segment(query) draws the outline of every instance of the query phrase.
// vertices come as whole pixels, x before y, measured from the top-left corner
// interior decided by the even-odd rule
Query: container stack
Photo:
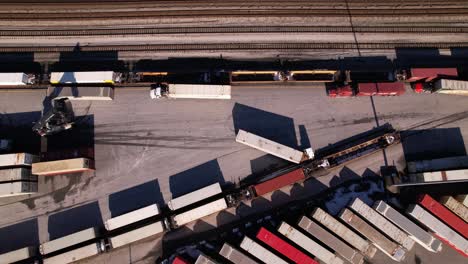
[[[12,154],[6,154],[0,155],[0,197],[6,197],[29,194],[36,193],[37,191],[37,176],[31,175],[31,166],[33,162],[37,161],[38,157],[27,153],[14,153]]]

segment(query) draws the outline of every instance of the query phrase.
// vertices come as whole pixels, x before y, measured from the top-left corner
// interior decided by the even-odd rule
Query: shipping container
[[[5,183],[0,183],[0,197],[7,197],[11,196],[24,195],[37,193],[38,189],[38,185],[37,182],[25,181],[19,181],[15,182]]]
[[[370,243],[340,222],[320,208],[317,208],[311,213],[311,217],[343,239],[345,241],[355,248],[361,252],[368,258],[373,258],[375,254],[377,249]]]
[[[205,255],[202,252],[198,257],[196,261],[195,260],[195,264],[217,264],[217,262],[216,262],[209,257]]]
[[[464,205],[458,201],[454,198],[450,196],[444,196],[446,197],[442,197],[440,202],[454,213],[464,220],[466,222],[468,222],[468,208]]]
[[[468,257],[468,241],[437,218],[417,204],[413,204],[408,207],[407,212],[411,216],[429,229],[440,239],[448,245],[466,257]]]
[[[445,76],[454,76],[454,77],[458,76],[457,68],[411,68],[410,72],[411,74],[411,78],[407,79],[408,82],[413,82],[422,80],[428,78],[434,78],[440,75]]]
[[[450,227],[461,234],[465,239],[468,238],[468,224],[463,220],[448,209],[439,203],[434,199],[430,195],[425,194],[418,197],[418,204],[423,207],[441,220]]]
[[[299,220],[298,226],[303,229],[311,235],[329,247],[346,260],[353,264],[360,264],[364,263],[364,257],[357,251],[326,230],[312,220],[304,216]]]
[[[31,166],[32,164],[33,163],[38,161],[38,157],[34,155],[27,153],[15,153],[13,154],[6,154],[0,155],[0,168],[10,167],[21,166]]]
[[[86,158],[76,158],[74,159],[60,160],[35,163],[32,164],[32,173],[36,175],[46,176],[53,175],[74,173],[88,171],[94,171],[94,161]]]
[[[295,263],[314,264],[319,264],[315,260],[302,252],[287,242],[266,229],[262,227],[257,234],[256,238],[275,250],[279,253]],[[296,240],[291,240],[297,244],[298,244]]]
[[[69,86],[49,86],[47,92],[50,98],[57,99],[67,98],[70,100],[114,100],[114,88],[110,87],[76,86],[71,87]]]
[[[442,158],[438,159],[426,160],[407,162],[407,168],[409,173],[420,173],[424,172],[443,171],[453,170],[464,169],[468,168],[468,156],[458,156],[454,157]]]
[[[463,91],[468,92],[468,81],[458,80],[444,79],[440,79],[434,82],[434,89],[438,92],[442,90],[448,90]]]
[[[107,220],[105,223],[105,227],[108,231],[116,229],[148,218],[154,216],[158,215],[160,212],[157,204],[153,204],[148,206],[147,206],[124,214]]]
[[[468,195],[464,194],[466,195],[458,195],[454,197],[459,201],[459,202],[468,207]]]
[[[377,92],[378,92],[376,83],[358,83],[358,87],[357,96],[373,96],[377,94]]]
[[[285,264],[289,264],[288,263],[262,246],[257,243],[248,237],[246,235],[242,241],[240,245],[241,248],[246,251],[253,256],[265,263]]]
[[[167,203],[168,207],[172,210],[176,210],[197,202],[213,196],[222,192],[222,191],[221,187],[219,183],[215,183],[210,185],[189,193],[173,199]]]
[[[408,174],[408,181],[401,184],[408,185],[434,184],[450,183],[461,182],[466,182],[468,179],[468,168],[463,170],[453,170],[445,171],[427,172]]]
[[[43,243],[39,246],[39,250],[42,255],[50,254],[51,253],[71,246],[80,243],[90,240],[95,239],[99,235],[98,228],[92,227],[73,233],[69,235],[52,240]]]
[[[396,96],[404,94],[406,90],[405,85],[404,83],[400,82],[387,82],[385,83],[376,83],[377,87],[377,95],[386,96]]]
[[[359,198],[355,198],[348,206],[350,208],[355,212],[361,217],[385,234],[394,241],[403,246],[405,249],[410,250],[414,247],[414,241],[404,232],[376,211],[366,204]]]
[[[83,158],[94,159],[94,148],[90,147],[78,147],[80,148],[67,149],[63,149],[59,151],[48,152],[44,152],[40,153],[40,161],[52,161],[70,159],[79,158]]]
[[[106,83],[113,84],[116,82],[120,82],[120,74],[112,71],[84,71],[80,72],[51,72],[50,83],[53,84],[71,84],[92,83]]]
[[[179,227],[188,223],[204,217],[212,214],[218,212],[227,208],[226,200],[223,198],[206,204],[191,210],[181,213],[177,215],[173,216],[172,221],[175,228]]]
[[[215,85],[193,84],[169,84],[168,91],[166,96],[170,98],[182,98],[205,99],[231,99],[231,85]]]
[[[301,247],[308,252],[313,255],[321,261],[327,264],[342,264],[345,262],[333,253],[326,249],[316,242],[309,238],[299,231],[283,221],[278,230],[279,234],[280,233]],[[307,258],[300,263],[319,263],[306,255]],[[295,263],[299,263],[299,261],[293,259]]]
[[[344,208],[339,216],[341,219],[369,240],[378,248],[384,253],[394,260],[399,262],[403,260],[405,256],[405,251],[402,247],[388,239],[382,234],[367,223],[361,218],[355,214],[351,210]]]
[[[0,255],[0,264],[8,264],[28,259],[35,256],[35,248],[31,247],[25,247],[16,250],[1,254]]]
[[[223,246],[220,251],[219,254],[228,260],[235,264],[255,264],[259,263],[255,261],[229,244],[224,242]]]
[[[277,190],[282,188],[283,187],[294,184],[294,183],[305,179],[305,176],[302,168],[301,168],[273,178],[260,183],[253,186],[254,191],[257,196],[261,196],[267,193],[269,193]]]
[[[400,228],[409,234],[412,239],[428,250],[432,252],[438,252],[442,249],[442,245],[440,241],[435,238],[427,232],[400,213],[383,201],[377,201],[374,205],[375,210],[380,213]]]
[[[189,264],[191,263],[187,261],[181,257],[180,256],[176,256],[172,262],[172,264]]]
[[[28,75],[27,75],[24,73],[18,72],[14,72],[16,73],[0,73],[0,85],[4,86],[15,85],[25,85],[30,83]]]
[[[32,181],[37,182],[37,176],[31,174],[31,170],[30,169],[22,168],[14,168],[12,169],[4,169],[0,170],[0,183],[8,182],[13,181]]]
[[[68,251],[64,253],[47,258],[43,259],[43,264],[63,264],[70,263],[81,260],[97,255],[103,251],[101,243],[95,243],[75,249]]]
[[[133,230],[119,235],[113,236],[109,238],[109,242],[112,248],[116,248],[130,244],[135,242],[164,232],[164,226],[162,222],[155,222],[157,223],[150,224]]]
[[[313,159],[314,155],[313,150],[310,148],[303,151],[299,151],[284,145],[275,142],[265,138],[256,135],[243,130],[239,130],[235,141],[270,154],[289,161],[298,164],[303,161]]]

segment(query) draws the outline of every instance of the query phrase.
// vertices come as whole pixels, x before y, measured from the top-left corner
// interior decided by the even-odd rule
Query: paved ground
[[[277,86],[268,88],[234,87],[233,99],[228,101],[180,100],[151,101],[147,90],[117,89],[115,101],[109,102],[73,102],[78,115],[90,115],[87,119],[82,119],[77,137],[78,143],[94,141],[97,173],[40,179],[40,195],[16,202],[10,199],[0,206],[0,253],[22,246],[37,244],[94,225],[102,225],[103,220],[153,202],[162,204],[172,198],[213,182],[234,182],[252,172],[276,164],[278,160],[234,142],[235,130],[240,128],[253,131],[292,146],[319,148],[375,127],[376,123],[372,107],[374,103],[379,125],[389,121],[398,129],[405,129],[417,124],[421,125],[420,129],[432,129],[424,134],[424,138],[418,136],[404,144],[387,149],[387,159],[389,163],[404,163],[403,153],[411,159],[429,153],[434,157],[465,154],[466,144],[463,138],[468,135],[468,107],[465,97],[445,95],[418,95],[410,92],[400,97],[374,97],[372,102],[370,97],[339,99],[331,99],[326,96],[324,88]],[[3,123],[9,118],[26,123],[31,122],[29,116],[41,110],[44,91],[18,91],[12,92],[2,92],[0,108]],[[309,185],[293,195],[299,197],[311,194],[348,178],[376,172],[384,162],[383,155],[379,153],[320,178],[318,183]],[[151,251],[157,251],[157,240],[152,240],[97,257],[99,262],[116,263],[136,262],[148,256],[152,259]],[[273,199],[272,203],[254,206],[248,205],[236,213],[243,215],[262,207],[268,208],[275,204],[285,202]],[[195,229],[203,230],[229,220],[230,216],[225,219],[214,216],[205,220],[207,227],[200,225]],[[49,146],[55,148],[64,147],[55,143],[58,139],[50,139]],[[455,264],[460,259],[451,252]],[[28,112],[18,117],[15,112]]]

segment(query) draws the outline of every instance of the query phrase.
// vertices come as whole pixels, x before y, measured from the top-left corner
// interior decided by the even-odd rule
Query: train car
[[[88,258],[99,254],[104,251],[103,245],[99,242],[77,248],[51,257],[47,257],[42,260],[42,264],[65,264],[74,262]]]
[[[52,240],[43,243],[39,246],[39,250],[42,255],[46,255],[59,250],[84,242],[95,239],[99,234],[97,227],[91,227],[69,235]]]
[[[225,199],[223,198],[217,200],[198,207],[194,209],[175,215],[171,217],[171,223],[173,228],[177,228],[181,226],[209,215],[210,215],[223,210],[228,207]]]
[[[82,172],[89,171],[94,171],[94,161],[86,158],[74,158],[76,159],[71,159],[52,161],[33,163],[32,166],[32,173],[36,175],[45,176],[50,176],[62,174],[66,174]]]
[[[402,261],[405,257],[406,252],[402,247],[387,238],[360,217],[355,214],[350,210],[345,208],[339,215],[340,218],[358,232],[364,236],[374,244],[378,248],[384,253],[391,258],[398,262]]]
[[[468,238],[468,224],[463,220],[448,209],[439,203],[434,199],[430,195],[425,194],[418,197],[418,204],[423,207],[441,220],[450,227],[461,234],[465,239]]]
[[[38,157],[34,155],[27,153],[14,153],[12,154],[4,154],[0,155],[0,168],[23,166],[29,167],[35,162],[39,161]]]
[[[196,261],[195,260],[195,264],[217,264],[219,263],[214,261],[214,260],[202,253],[198,256],[198,257]]]
[[[229,244],[224,242],[223,246],[219,252],[219,254],[231,262],[235,264],[257,264],[259,263],[255,261]]]
[[[461,218],[466,222],[468,222],[468,208],[454,198],[450,196],[446,196],[441,198],[440,203],[442,204],[449,209],[454,213]]]
[[[167,205],[169,209],[173,211],[187,206],[189,205],[205,199],[221,193],[222,191],[221,187],[219,183],[215,183],[213,184],[212,184],[192,192],[173,199],[168,202]]]
[[[376,253],[377,249],[370,243],[340,222],[320,208],[316,208],[311,214],[311,217],[328,229],[333,232],[338,236],[355,248],[364,254],[369,259],[373,258]]]
[[[0,181],[1,183],[5,182],[18,181],[36,181],[37,183],[37,176],[31,174],[31,170],[26,168],[14,168],[12,169],[4,169],[0,170]]]
[[[324,263],[329,264],[343,264],[344,261],[328,250],[316,242],[309,238],[299,231],[283,221],[278,229],[279,234],[280,233],[308,252],[313,255],[317,258]],[[297,256],[293,255],[288,257],[296,263],[318,263],[318,262],[304,254],[299,251],[293,247],[293,251],[289,250],[288,251],[286,247],[282,247],[283,251],[286,250],[286,254],[293,254],[295,250],[298,254]],[[277,243],[277,244],[281,246],[281,243]]]
[[[439,76],[451,76],[455,77],[458,76],[457,68],[411,68],[410,71],[410,78],[407,79],[407,82],[413,82],[422,81],[429,78],[431,80],[438,77]]]
[[[16,250],[1,254],[0,255],[0,264],[8,264],[25,260],[31,258],[35,256],[35,248],[31,247],[25,247]]]
[[[112,71],[78,71],[76,72],[51,72],[50,83],[54,85],[59,84],[88,84],[92,83],[96,84],[101,83],[113,84],[122,80],[120,74]]]
[[[443,171],[453,170],[466,169],[468,168],[468,156],[455,156],[457,157],[439,158],[441,159],[423,160],[417,161],[407,162],[407,169],[409,173],[420,173],[424,172]]]
[[[283,72],[277,71],[270,71],[266,70],[268,71],[232,71],[230,75],[230,82],[231,84],[242,83],[248,83],[275,82],[285,80],[287,79],[287,77]]]
[[[256,196],[261,196],[268,193],[275,191],[281,188],[295,183],[301,181],[305,179],[305,176],[302,168],[300,168],[276,177],[265,181],[258,184],[253,185],[252,188]]]
[[[50,98],[57,99],[67,98],[70,100],[99,100],[108,101],[114,99],[114,87],[99,86],[101,87],[87,86],[88,87],[80,86],[48,86],[47,93]]]
[[[158,215],[160,213],[159,208],[157,204],[153,204],[148,206],[135,210],[113,218],[108,219],[105,223],[105,227],[108,231],[116,229],[148,218],[154,216]]]
[[[241,248],[246,251],[253,256],[265,263],[285,264],[289,263],[285,261],[276,255],[248,237],[246,236],[245,236],[240,245]]]
[[[359,252],[348,245],[334,235],[323,228],[312,220],[304,216],[298,221],[298,226],[333,250],[344,259],[353,264],[364,264],[364,257]]]
[[[374,203],[373,208],[385,217],[407,233],[408,233],[413,240],[428,250],[432,252],[438,252],[442,250],[442,246],[441,242],[417,225],[383,201],[378,201]]]
[[[347,206],[368,222],[381,231],[394,241],[398,243],[408,250],[412,249],[414,245],[414,241],[404,232],[376,211],[366,204],[359,198],[356,198]]]
[[[334,70],[290,70],[287,79],[288,81],[305,82],[333,82],[339,79],[340,71]]]
[[[165,228],[163,222],[157,222],[135,229],[134,229],[125,233],[109,237],[108,241],[111,248],[118,248],[135,242],[164,232]]]
[[[6,197],[31,194],[37,193],[38,189],[38,185],[37,182],[27,181],[18,181],[14,182],[0,183],[0,197]]]
[[[468,241],[437,218],[427,211],[422,207],[416,204],[413,204],[408,207],[406,212],[415,219],[433,232],[435,236],[436,236],[448,245],[466,257],[468,257]]]
[[[22,72],[14,72],[12,73],[0,73],[0,86],[23,86],[29,84],[31,84],[33,81],[28,75]]]
[[[376,83],[358,83],[357,90],[357,96],[372,96],[377,95],[378,92]]]
[[[380,83],[376,83],[377,89],[377,95],[384,96],[398,96],[404,94],[406,91],[405,84],[402,82],[378,82]]]

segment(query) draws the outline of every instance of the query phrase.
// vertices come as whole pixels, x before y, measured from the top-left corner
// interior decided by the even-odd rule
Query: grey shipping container
[[[35,193],[38,191],[38,187],[37,182],[16,181],[18,182],[2,183],[0,183],[0,197],[4,197],[20,195],[31,194]]]
[[[222,256],[235,264],[257,264],[257,262],[252,259],[229,244],[225,242],[219,253]]]
[[[437,171],[446,170],[454,170],[468,168],[468,156],[455,156],[457,157],[439,158],[441,159],[424,160],[407,162],[408,173],[417,173]]]
[[[14,168],[12,169],[1,169],[0,172],[0,182],[19,181],[32,181],[37,182],[37,176],[31,174],[31,169],[23,168]]]
[[[78,87],[48,87],[48,93],[51,98],[58,99],[63,98],[67,98],[71,100],[114,100],[114,87],[86,87],[80,86]]]
[[[113,248],[117,248],[122,246],[127,245],[132,243],[164,232],[164,226],[161,221],[156,223],[150,224],[130,231],[119,235],[114,236],[109,238],[109,241],[112,247]]]
[[[443,196],[440,202],[449,209],[464,220],[466,222],[468,222],[468,208],[464,205],[458,201],[454,198],[450,196],[445,196],[444,198]]]

